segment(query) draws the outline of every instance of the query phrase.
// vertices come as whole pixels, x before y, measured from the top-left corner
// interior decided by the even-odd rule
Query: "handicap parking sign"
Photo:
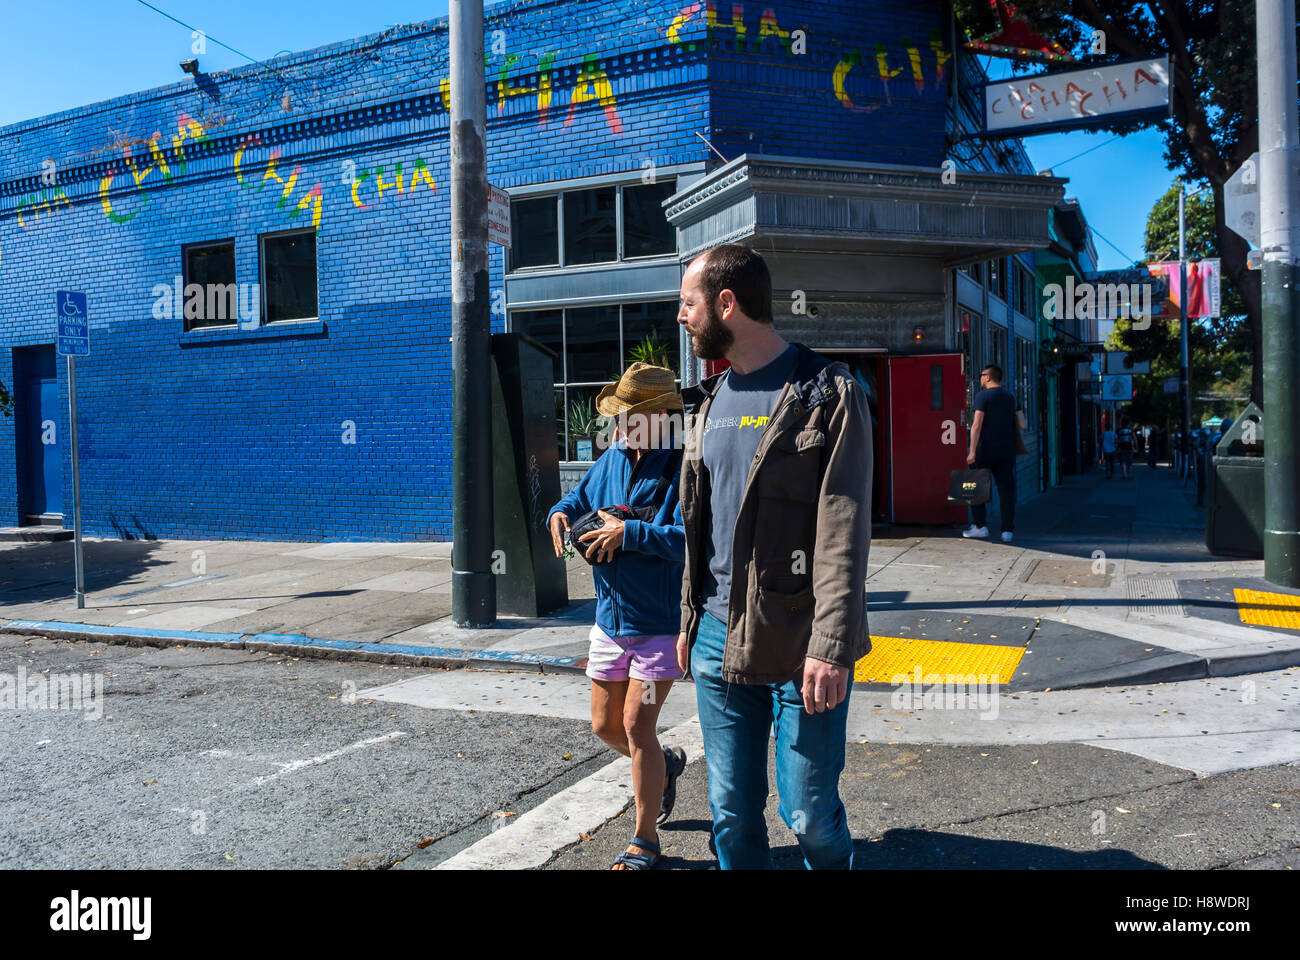
[[[90,353],[87,307],[87,298],[85,292],[61,291],[56,291],[56,313],[58,348],[56,352],[60,355],[84,356]]]

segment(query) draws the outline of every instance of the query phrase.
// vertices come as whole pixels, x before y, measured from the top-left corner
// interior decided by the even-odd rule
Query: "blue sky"
[[[66,0],[57,7],[58,29],[51,30],[49,5],[37,2],[7,4],[5,24],[9,42],[0,61],[0,126],[180,80],[179,61],[193,56],[191,31],[134,0]],[[389,26],[445,16],[445,0],[152,0],[152,5],[208,34],[207,52],[199,57],[205,72],[231,68],[248,61],[216,44],[218,40],[256,60],[383,30]],[[1162,135],[1151,130],[1114,141],[1070,162],[1066,160],[1110,138],[1112,134],[1076,132],[1027,138],[1024,143],[1035,166],[1071,178],[1065,192],[1079,200],[1094,231],[1101,268],[1119,268],[1142,255],[1145,214],[1174,179],[1162,160]],[[1124,252],[1117,253],[1102,236]]]

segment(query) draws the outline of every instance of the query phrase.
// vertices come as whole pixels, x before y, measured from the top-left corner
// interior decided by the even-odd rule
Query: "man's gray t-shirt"
[[[792,344],[782,354],[760,369],[743,375],[733,370],[728,371],[710,405],[702,440],[702,457],[710,488],[711,531],[705,552],[707,574],[702,585],[703,606],[705,610],[724,623],[728,622],[734,531],[748,474],[762,436],[796,362],[798,349]]]

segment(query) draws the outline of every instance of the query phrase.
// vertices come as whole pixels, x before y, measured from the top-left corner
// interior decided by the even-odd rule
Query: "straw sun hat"
[[[675,390],[673,372],[665,368],[637,361],[631,364],[618,381],[603,388],[596,399],[595,405],[598,413],[605,416],[617,417],[621,415],[683,409],[682,395]]]

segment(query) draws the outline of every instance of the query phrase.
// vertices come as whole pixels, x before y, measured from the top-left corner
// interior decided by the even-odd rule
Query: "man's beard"
[[[734,334],[724,325],[714,304],[707,304],[707,324],[700,333],[692,335],[692,349],[697,358],[707,360],[722,360],[734,342]]]

